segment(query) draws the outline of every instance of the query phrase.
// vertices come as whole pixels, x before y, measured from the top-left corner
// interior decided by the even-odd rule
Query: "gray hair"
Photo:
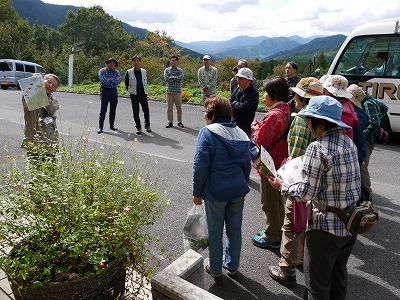
[[[61,84],[61,80],[60,79],[57,75],[49,73],[50,74],[46,74],[44,77],[44,79],[46,79],[50,77],[54,78],[57,82],[58,83],[57,87]]]

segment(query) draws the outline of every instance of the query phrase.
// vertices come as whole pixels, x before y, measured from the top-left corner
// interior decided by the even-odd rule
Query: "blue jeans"
[[[244,200],[244,196],[225,202],[220,202],[204,200],[209,239],[209,254],[210,262],[209,267],[212,272],[218,273],[222,273],[223,243],[223,238],[224,224],[226,233],[225,263],[229,269],[237,270],[239,266],[242,242],[242,234],[241,230],[243,214]]]

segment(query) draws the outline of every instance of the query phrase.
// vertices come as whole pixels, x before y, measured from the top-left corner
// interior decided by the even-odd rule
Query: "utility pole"
[[[83,51],[83,47],[80,46],[82,46],[83,46],[84,42],[80,42],[78,43],[74,43],[72,46],[71,53],[69,56],[69,63],[68,82],[68,86],[71,87],[72,87],[73,83],[73,71],[74,53],[76,53],[82,51]]]

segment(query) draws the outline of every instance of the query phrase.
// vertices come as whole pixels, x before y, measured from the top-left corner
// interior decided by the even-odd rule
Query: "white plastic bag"
[[[197,251],[201,249],[204,250],[208,247],[208,233],[206,221],[204,211],[202,205],[194,205],[192,209],[189,211],[188,216],[185,223],[183,231],[183,237],[184,251],[191,249]]]

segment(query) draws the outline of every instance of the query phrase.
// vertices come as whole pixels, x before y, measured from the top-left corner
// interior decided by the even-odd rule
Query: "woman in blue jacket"
[[[241,231],[244,200],[245,195],[249,192],[248,181],[251,169],[251,162],[248,144],[249,140],[245,132],[238,127],[235,123],[231,123],[232,111],[230,103],[226,98],[220,97],[208,98],[204,105],[206,126],[200,130],[198,137],[194,159],[193,172],[193,202],[197,205],[201,205],[203,198],[205,207],[209,238],[209,251],[210,263],[205,267],[205,271],[215,278],[222,277],[222,268],[225,268],[230,276],[235,275],[239,267],[242,239]],[[223,236],[224,224],[226,229],[226,240],[225,259],[223,263]]]

